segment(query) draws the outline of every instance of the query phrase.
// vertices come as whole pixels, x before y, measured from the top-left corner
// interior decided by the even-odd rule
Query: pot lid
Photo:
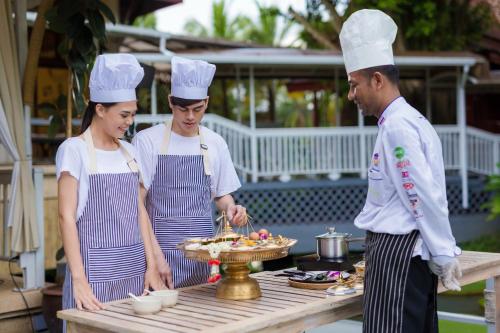
[[[327,233],[316,236],[317,239],[340,238],[346,238],[350,236],[350,234],[346,233],[340,233],[335,231],[335,227],[331,227],[327,228],[328,232]]]

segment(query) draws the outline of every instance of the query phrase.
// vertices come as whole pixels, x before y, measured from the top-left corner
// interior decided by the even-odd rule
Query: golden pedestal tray
[[[249,276],[250,271],[247,266],[247,263],[253,261],[261,261],[272,260],[287,257],[289,249],[298,241],[293,239],[286,239],[287,242],[277,247],[269,248],[259,248],[247,250],[237,250],[221,251],[218,258],[221,262],[227,264],[226,275],[217,283],[216,294],[216,298],[235,300],[255,299],[261,296],[261,291],[257,280]],[[178,249],[184,252],[185,258],[203,262],[207,262],[212,259],[209,254],[209,250],[186,250],[184,244],[179,244]]]

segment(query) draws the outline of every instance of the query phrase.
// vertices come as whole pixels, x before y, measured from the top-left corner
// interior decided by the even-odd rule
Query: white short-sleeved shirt
[[[237,175],[226,143],[221,136],[206,127],[200,126],[200,130],[208,147],[208,152],[211,171],[211,192],[212,198],[219,197],[233,192],[240,188],[241,184]],[[165,124],[160,124],[141,131],[134,137],[133,142],[137,152],[138,161],[141,168],[145,188],[149,189],[154,178],[161,146],[165,138],[166,127]],[[179,135],[172,131],[167,152],[168,155],[201,155],[200,146],[200,140],[199,136],[187,137]]]
[[[89,186],[89,160],[87,144],[81,137],[73,137],[65,140],[58,149],[56,156],[56,171],[57,179],[59,180],[61,173],[65,171],[78,180],[78,195],[77,220],[82,214],[85,206],[87,202]],[[96,149],[96,161],[98,173],[127,173],[132,171],[127,165],[127,161],[121,149],[110,151]],[[121,144],[134,159],[137,155],[135,148],[130,143],[120,140]]]

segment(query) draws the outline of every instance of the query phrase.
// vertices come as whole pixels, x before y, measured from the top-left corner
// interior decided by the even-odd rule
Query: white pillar
[[[430,90],[430,70],[426,68],[425,73],[425,88],[426,108],[426,117],[429,122],[432,122],[432,108]]]
[[[43,170],[40,168],[35,168],[33,171],[35,194],[35,205],[37,228],[40,241],[40,247],[35,251],[21,253],[19,264],[23,271],[23,285],[22,290],[34,289],[43,287],[45,283],[44,252],[44,213],[43,204],[44,200],[43,177]]]
[[[366,137],[364,125],[364,118],[361,112],[362,111],[358,109],[358,127],[359,131],[360,149],[360,178],[365,179],[367,178],[367,166],[366,145]]]
[[[236,105],[237,113],[237,122],[241,124],[242,120],[241,113],[242,113],[241,96],[241,82],[240,67],[238,66],[236,66],[236,79],[237,97],[237,101]]]
[[[151,87],[151,113],[152,115],[156,115],[157,113],[157,83],[156,79],[153,79]]]
[[[465,85],[469,69],[469,65],[463,66],[463,73],[461,73],[459,68],[457,68],[456,94],[457,114],[457,124],[459,128],[459,141],[460,163],[460,171],[462,187],[462,204],[463,208],[469,208],[468,195],[468,186],[467,163],[468,159],[467,154],[466,120],[465,99]]]
[[[257,148],[256,125],[255,102],[255,91],[254,72],[254,68],[251,66],[249,69],[249,81],[250,103],[250,117],[251,139],[251,152],[252,182],[258,182],[258,159]]]
[[[340,111],[340,102],[339,104],[340,98],[340,92],[339,81],[338,68],[335,68],[334,73],[334,79],[336,99],[335,100],[335,119],[336,127],[340,127],[341,118]]]

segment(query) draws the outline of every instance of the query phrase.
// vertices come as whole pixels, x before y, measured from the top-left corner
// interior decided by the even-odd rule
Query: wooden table
[[[155,315],[138,316],[131,310],[130,299],[107,303],[107,309],[96,312],[86,312],[73,309],[58,312],[58,317],[68,321],[68,332],[179,332],[209,332],[213,333],[234,332],[301,332],[308,329],[360,314],[362,309],[362,293],[345,296],[327,296],[324,291],[298,289],[288,286],[287,277],[276,277],[277,272],[263,272],[252,275],[259,280],[263,296],[255,300],[236,301],[215,299],[215,285],[203,285],[180,289],[179,300],[175,307],[163,310]],[[463,276],[460,283],[465,284],[494,277],[496,288],[496,319],[499,324],[500,296],[500,254],[465,251],[459,258],[462,266]],[[500,333],[500,324],[495,330]]]

